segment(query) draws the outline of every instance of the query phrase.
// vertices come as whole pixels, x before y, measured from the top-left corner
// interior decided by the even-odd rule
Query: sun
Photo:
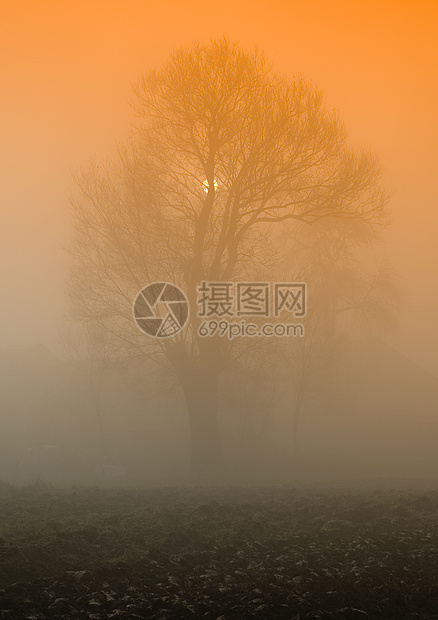
[[[207,193],[209,188],[209,185],[208,180],[205,180],[203,183],[204,192]],[[217,190],[218,186],[218,184],[216,180],[214,180],[214,189]]]

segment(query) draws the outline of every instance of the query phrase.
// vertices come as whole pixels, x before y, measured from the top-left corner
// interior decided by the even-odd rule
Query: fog
[[[202,3],[198,2],[154,4],[135,2],[3,2],[1,10],[0,193],[2,257],[0,358],[1,403],[0,476],[16,481],[43,479],[101,484],[184,483],[191,480],[191,442],[187,394],[173,366],[163,362],[164,347],[149,350],[148,338],[128,315],[144,355],[109,342],[107,349],[70,324],[71,299],[68,295],[69,248],[72,243],[71,195],[77,195],[72,175],[113,155],[115,145],[127,139],[133,118],[132,85],[154,68],[160,69],[175,49],[225,35],[249,51],[255,43],[282,76],[303,76],[321,89],[327,109],[336,109],[347,130],[347,144],[372,152],[383,163],[382,187],[389,192],[390,224],[370,246],[355,248],[354,258],[367,274],[349,273],[340,295],[349,296],[350,277],[377,295],[371,300],[371,320],[343,322],[337,338],[330,341],[320,323],[326,298],[310,295],[305,339],[286,350],[272,339],[253,355],[237,344],[237,361],[221,371],[218,383],[218,421],[225,466],[218,480],[248,484],[300,483],[431,484],[438,478],[438,387],[437,270],[438,258],[435,172],[438,164],[436,6],[428,2],[306,2],[299,5],[279,2]],[[323,229],[311,232],[298,226],[291,232],[284,226],[267,234],[277,253],[292,235],[307,247],[296,246],[295,270],[304,278],[313,267],[317,249],[323,246]],[[370,273],[381,264],[388,266],[388,278],[371,285]],[[272,282],[277,275],[266,264],[251,280]],[[127,284],[132,303],[146,280],[136,287]],[[309,371],[302,359],[318,360],[318,371]],[[31,451],[44,446],[54,446],[49,456]],[[312,271],[313,283],[323,281],[321,272]],[[354,288],[350,301],[366,298]],[[381,307],[391,315],[374,321]],[[286,270],[281,281],[293,276]],[[347,229],[348,239],[357,233]]]

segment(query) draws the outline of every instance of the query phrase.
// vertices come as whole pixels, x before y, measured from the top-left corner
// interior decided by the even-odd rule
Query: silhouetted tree
[[[292,262],[294,275],[307,282],[311,293],[311,308],[306,323],[306,337],[295,341],[285,354],[292,372],[293,390],[291,409],[292,437],[294,449],[298,450],[298,427],[304,406],[309,399],[327,402],[330,398],[332,377],[342,356],[343,348],[353,334],[385,331],[395,326],[400,299],[400,293],[393,270],[385,263],[371,264],[364,248],[376,240],[376,232],[360,220],[346,221],[331,217],[323,226],[321,222],[311,228],[285,232],[284,241],[291,244],[294,254]],[[285,250],[285,257],[291,255]]]
[[[187,404],[191,430],[193,471],[201,472],[220,468],[222,460],[217,409],[218,379],[232,357],[231,345],[222,338],[201,338],[196,334],[200,319],[196,314],[197,286],[203,281],[227,281],[246,277],[258,262],[275,272],[275,249],[269,236],[273,228],[290,219],[312,224],[329,217],[364,220],[371,227],[384,221],[386,196],[379,186],[379,166],[372,156],[364,152],[356,153],[347,146],[345,130],[336,112],[326,112],[320,91],[303,78],[290,79],[276,74],[259,51],[248,53],[224,38],[207,45],[176,51],[161,70],[151,72],[135,86],[133,105],[136,115],[132,138],[118,150],[116,158],[104,165],[92,165],[78,176],[79,191],[74,202],[75,234],[70,294],[79,320],[102,325],[119,349],[155,357],[162,354],[178,376]],[[171,281],[185,289],[191,305],[190,326],[183,334],[157,342],[137,332],[132,319],[132,301],[144,284],[156,281]]]

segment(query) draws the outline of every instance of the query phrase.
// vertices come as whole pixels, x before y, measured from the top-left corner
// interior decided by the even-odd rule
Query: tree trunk
[[[214,343],[203,342],[200,347],[199,354],[196,358],[190,358],[183,347],[173,349],[169,356],[180,380],[187,407],[191,437],[191,465],[192,473],[198,476],[207,477],[220,472],[223,468],[223,458],[220,433],[218,421],[218,386],[220,371]]]
[[[220,472],[223,466],[223,459],[218,419],[217,395],[218,389],[218,375],[212,368],[198,368],[194,367],[188,374],[192,376],[183,380],[183,389],[187,405],[191,435],[191,466],[193,474],[206,477]]]

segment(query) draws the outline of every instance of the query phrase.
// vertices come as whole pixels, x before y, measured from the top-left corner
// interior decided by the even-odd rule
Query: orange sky
[[[393,223],[383,250],[398,268],[406,296],[399,334],[391,340],[408,355],[438,373],[438,304],[437,267],[438,192],[435,180],[438,168],[438,3],[434,1],[350,0],[250,1],[184,1],[2,0],[0,6],[0,221],[2,281],[2,323],[0,346],[42,341],[54,347],[57,326],[64,310],[65,246],[68,242],[68,199],[72,171],[94,156],[104,157],[115,141],[127,135],[130,118],[130,86],[143,72],[164,61],[176,46],[225,34],[246,46],[258,44],[281,72],[306,75],[323,89],[328,106],[339,109],[348,129],[351,143],[372,149],[384,163],[386,185],[392,192]]]

